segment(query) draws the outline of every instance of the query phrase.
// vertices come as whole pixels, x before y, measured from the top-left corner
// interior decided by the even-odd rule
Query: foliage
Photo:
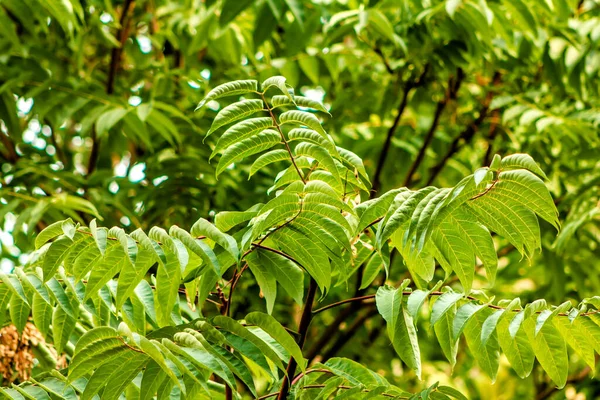
[[[489,398],[495,381],[499,398],[547,398],[560,395],[567,384],[594,397],[594,385],[585,379],[600,353],[600,300],[595,296],[598,243],[598,51],[600,6],[594,1],[553,0],[408,2],[376,1],[184,1],[154,0],[136,1],[0,1],[0,122],[2,257],[0,280],[0,324],[9,330],[40,330],[42,337],[31,351],[38,363],[1,392],[7,398],[286,398]],[[66,357],[66,368],[56,369]]]

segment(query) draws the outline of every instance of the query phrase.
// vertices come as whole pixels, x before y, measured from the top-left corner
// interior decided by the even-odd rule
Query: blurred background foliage
[[[496,287],[489,293],[499,298],[520,296],[525,303],[542,297],[553,303],[595,295],[600,287],[600,76],[600,2],[593,0],[263,0],[0,0],[0,209],[1,269],[6,272],[26,261],[37,231],[66,216],[86,224],[96,216],[104,226],[120,225],[129,230],[176,224],[187,228],[200,217],[209,219],[222,210],[243,210],[266,199],[273,175],[263,171],[248,181],[249,164],[235,166],[215,180],[215,163],[207,162],[215,139],[202,140],[215,114],[228,103],[219,99],[196,113],[192,110],[209,89],[225,81],[282,75],[305,96],[323,101],[334,116],[323,123],[339,145],[361,156],[374,184],[372,195],[395,187],[451,186],[498,154],[529,153],[547,174],[563,225],[560,234],[542,220],[543,252],[527,260],[501,239],[496,239],[501,258]],[[436,342],[420,341],[425,362],[422,382],[399,364],[373,308],[360,311],[348,306],[317,316],[332,329],[328,337],[308,338],[307,348],[314,357],[338,355],[361,361],[409,391],[437,381],[456,387],[473,399],[554,398],[598,398],[600,387],[575,357],[569,371],[579,371],[563,391],[555,391],[545,374],[535,372],[523,382],[505,364],[494,387],[462,349],[453,374]],[[237,305],[240,313],[265,307],[258,297],[248,296]],[[394,259],[391,281],[398,282],[408,273],[399,256]],[[276,305],[279,313],[297,319],[297,309],[289,301]],[[258,293],[257,285],[250,278],[240,283],[248,293]],[[342,287],[330,294],[331,301],[349,297]],[[479,273],[474,287],[485,288],[486,282]]]

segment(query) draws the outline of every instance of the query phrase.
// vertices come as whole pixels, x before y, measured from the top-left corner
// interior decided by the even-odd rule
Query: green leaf
[[[219,18],[219,22],[223,27],[232,21],[243,11],[247,8],[254,3],[253,0],[225,0],[222,7],[222,11]]]
[[[69,341],[71,335],[75,329],[76,321],[73,317],[69,316],[62,308],[56,307],[52,315],[52,333],[54,341],[54,345],[58,354],[61,354]]]
[[[336,181],[341,187],[342,183],[340,177],[338,173],[337,167],[333,159],[327,150],[323,148],[310,143],[303,142],[299,144],[295,147],[295,152],[296,156],[305,156],[310,157],[316,160],[326,170],[331,173]]]
[[[178,291],[181,281],[181,271],[177,257],[171,252],[166,253],[167,263],[163,265],[159,265],[156,280],[155,302],[158,322],[160,327],[171,325],[172,321],[171,314],[175,305],[179,298]]]
[[[273,96],[271,100],[273,108],[285,106],[296,106],[304,108],[309,108],[318,111],[324,112],[331,115],[329,112],[321,102],[306,97],[294,95],[293,102],[288,96],[277,95]]]
[[[66,256],[71,249],[73,241],[65,236],[54,241],[50,246],[44,257],[43,266],[42,266],[44,274],[44,282],[48,281],[51,278],[55,275]]]
[[[120,353],[128,350],[114,329],[107,327],[99,327],[86,332],[79,340],[76,345],[74,355],[69,366],[69,379],[71,382],[87,374],[98,366],[98,359],[100,356],[105,363],[120,355]]]
[[[447,218],[448,222],[455,226],[463,240],[469,243],[469,247],[473,250],[475,254],[483,263],[490,286],[494,285],[498,263],[497,253],[490,233],[486,227],[476,222],[476,217],[468,211],[468,209],[461,208],[456,210],[456,212],[449,214]]]
[[[186,231],[174,225],[169,230],[170,237],[171,236],[178,239],[191,251],[202,259],[204,263],[211,266],[215,273],[219,276],[221,276],[221,271],[220,264],[213,250],[205,243],[200,239],[195,239]]]
[[[396,351],[400,357],[413,371],[414,369],[420,380],[421,372],[421,366],[420,353],[415,326],[412,318],[403,304],[403,285],[399,289],[394,289],[387,287],[380,287],[377,292],[376,299],[377,309],[386,321],[388,335]]]
[[[274,76],[267,79],[262,83],[261,88],[264,94],[270,87],[274,86],[278,88],[289,100],[293,101],[294,99],[293,95],[289,93],[286,83],[286,78],[282,76]]]
[[[441,265],[447,271],[454,271],[457,275],[464,289],[464,293],[469,293],[471,289],[475,271],[475,258],[474,251],[469,242],[472,238],[460,231],[458,226],[451,221],[450,218],[446,218],[432,233],[432,240],[439,253],[436,257]]]
[[[304,141],[312,143],[323,147],[328,150],[331,154],[335,154],[335,147],[330,140],[325,138],[320,134],[316,131],[312,129],[302,128],[294,128],[287,133],[288,137],[288,141]]]
[[[264,111],[264,105],[262,100],[258,99],[252,99],[234,103],[222,109],[215,118],[209,130],[206,134],[207,138],[212,133],[223,126],[245,118],[259,111]]]
[[[271,235],[283,252],[289,255],[295,260],[314,278],[322,292],[326,292],[331,284],[331,268],[327,254],[315,242],[302,233],[289,229],[284,232],[280,230]]]
[[[301,29],[302,31],[304,26],[304,25],[302,17],[303,11],[302,13],[303,8],[302,4],[297,0],[284,0],[287,5],[292,13],[296,22],[297,22]]]
[[[553,381],[560,388],[564,387],[567,381],[568,371],[568,356],[566,343],[557,328],[552,324],[544,324],[539,333],[535,335],[535,318],[529,318],[524,321],[523,326],[535,355],[542,367]]]
[[[220,174],[230,165],[245,158],[263,151],[271,149],[274,146],[281,143],[281,137],[279,133],[273,130],[267,129],[254,136],[236,143],[223,152],[216,169],[216,177]]]
[[[231,255],[236,261],[239,257],[239,250],[238,245],[235,239],[229,235],[222,232],[204,218],[200,218],[192,227],[190,232],[192,236],[198,237],[201,236],[205,236],[217,243]]]
[[[456,11],[462,4],[463,0],[446,0],[445,5],[445,7],[446,11],[451,18],[454,18]]]
[[[237,81],[229,82],[218,86],[211,90],[198,105],[195,110],[202,108],[207,102],[226,96],[238,95],[243,94],[257,92],[258,90],[258,82],[254,80],[239,80]]]
[[[456,310],[456,305],[452,304],[449,309],[445,311],[433,326],[437,338],[443,353],[450,363],[452,368],[453,368],[456,363],[456,359],[458,348],[458,341],[454,340],[453,333],[453,321]]]
[[[352,152],[346,149],[340,147],[336,147],[342,161],[347,167],[351,168],[353,173],[358,173],[362,179],[370,185],[370,180],[365,168],[362,160],[359,156]]]
[[[393,202],[390,208],[394,207],[394,210],[389,210],[383,223],[383,227],[377,234],[377,241],[380,246],[389,239],[392,234],[401,227],[407,220],[408,222],[419,202],[436,189],[432,187],[427,187],[415,192],[399,192]]]
[[[520,299],[515,297],[508,305],[505,309],[498,310],[492,313],[485,321],[482,326],[481,337],[482,343],[485,344],[489,338],[496,330],[497,325],[501,318],[506,318],[506,312],[512,312],[512,310],[520,304]]]
[[[305,126],[319,133],[326,141],[331,142],[331,140],[322,126],[320,122],[315,115],[310,113],[296,110],[291,110],[283,113],[279,116],[279,120],[281,124],[297,124]]]
[[[252,252],[256,258],[256,262],[261,264],[267,273],[272,275],[278,284],[282,286],[287,293],[292,297],[297,304],[302,305],[302,301],[304,290],[304,275],[302,271],[298,266],[288,259],[278,254],[258,248]]]
[[[433,326],[455,305],[459,300],[463,298],[463,294],[449,291],[444,293],[438,297],[434,304],[432,308],[430,321]]]
[[[227,211],[221,212],[216,214],[215,219],[215,225],[217,229],[223,232],[226,232],[230,230],[234,227],[242,223],[250,220],[257,215],[258,211],[264,204],[258,204],[247,210],[239,212],[235,211]]]
[[[125,253],[128,257],[132,265],[135,265],[138,249],[135,240],[130,237],[126,234],[122,228],[117,227],[113,227],[108,231],[109,237],[117,238],[121,245]]]
[[[530,155],[526,154],[518,153],[517,154],[513,154],[501,159],[500,163],[499,168],[503,170],[516,169],[526,169],[543,178],[544,179],[548,179],[543,171],[533,159]]]
[[[468,203],[470,210],[473,211],[485,226],[507,239],[510,243],[516,247],[521,254],[530,254],[541,247],[539,223],[534,213],[525,206],[514,201],[512,199],[497,195],[493,188],[485,195],[473,200]]]
[[[534,363],[534,354],[526,334],[523,330],[519,330],[514,338],[512,337],[509,331],[509,325],[510,319],[506,315],[498,320],[496,332],[497,330],[498,341],[504,353],[512,367],[520,378],[526,378],[532,371]]]
[[[272,314],[277,292],[277,286],[275,277],[270,273],[269,268],[261,258],[257,251],[248,254],[245,259],[261,290],[261,292],[264,296],[266,300],[268,314]]]
[[[564,317],[552,318],[552,322],[572,349],[574,349],[577,353],[590,368],[595,372],[595,363],[594,348],[591,344],[584,330],[577,329],[575,325],[567,318]],[[600,331],[600,326],[596,330]],[[582,319],[586,317],[578,317]]]
[[[41,296],[36,293],[33,298],[32,307],[32,314],[34,323],[37,329],[46,337],[48,335],[52,321],[52,316],[54,308],[44,300]],[[0,306],[2,306],[2,302],[0,298]]]
[[[10,298],[9,309],[10,316],[13,323],[19,332],[22,333],[24,328],[26,324],[31,310],[28,304],[19,296],[13,293],[12,297]],[[6,312],[3,309],[2,312]]]
[[[101,254],[104,255],[107,245],[107,241],[108,231],[106,228],[102,228],[98,229],[96,224],[96,220],[94,219],[89,223],[91,233],[94,239]]]
[[[36,236],[35,243],[35,249],[39,249],[43,245],[49,241],[64,233],[63,225],[68,226],[74,226],[71,219],[69,219],[62,221],[58,221],[54,223],[49,225],[45,228]],[[70,240],[74,239],[71,235]]]
[[[504,171],[499,174],[499,181],[492,190],[502,198],[506,198],[524,205],[528,207],[542,218],[553,225],[555,228],[559,229],[558,213],[551,196],[542,180],[530,172],[525,170]]]
[[[458,340],[464,329],[466,325],[472,317],[474,317],[476,313],[482,310],[486,306],[469,302],[459,307],[456,313],[453,323],[453,336],[455,340]],[[485,344],[482,340],[482,344],[485,345]]]
[[[272,150],[258,157],[255,161],[251,166],[250,170],[249,177],[253,176],[254,174],[266,166],[276,162],[290,160],[290,156],[286,149],[277,149],[276,150]]]
[[[98,137],[102,137],[120,121],[130,110],[123,108],[119,107],[115,107],[107,110],[98,117],[96,121],[95,126],[96,133]]]
[[[250,138],[272,127],[273,127],[273,120],[269,117],[259,117],[243,120],[228,128],[222,136],[221,136],[211,154],[210,159],[211,159],[217,154],[223,151],[233,145],[241,142],[246,139]]]
[[[283,371],[286,371],[281,360],[275,351],[261,339],[239,323],[228,317],[224,316],[218,316],[213,319],[215,324],[219,326],[219,328],[232,333],[250,342],[258,348],[259,348],[263,355],[270,359],[275,365]]]
[[[247,323],[255,325],[259,327],[267,333],[289,352],[296,360],[302,371],[304,372],[306,367],[306,363],[304,359],[300,348],[293,338],[286,331],[280,323],[274,318],[267,314],[257,312],[253,312],[248,314],[245,319]]]
[[[469,348],[472,354],[481,368],[494,382],[496,378],[499,365],[499,347],[496,335],[492,334],[485,344],[482,343],[481,336],[482,325],[491,313],[490,309],[486,307],[480,311],[474,314],[469,320],[464,329],[464,334]]]

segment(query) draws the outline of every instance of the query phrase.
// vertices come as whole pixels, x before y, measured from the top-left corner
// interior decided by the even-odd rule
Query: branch
[[[364,326],[365,321],[372,317],[378,313],[377,309],[375,307],[371,307],[363,312],[362,315],[358,316],[354,321],[342,335],[337,337],[337,339],[329,349],[323,356],[323,360],[327,360],[332,357],[339,352],[342,348],[354,335],[360,327]]]
[[[488,147],[485,154],[483,162],[486,166],[490,164],[492,159],[493,145],[494,140],[497,134],[497,130],[498,122],[500,119],[500,113],[498,109],[493,111],[492,117],[490,122],[490,126],[487,140],[488,144]]]
[[[414,82],[409,79],[404,86],[402,99],[398,107],[396,116],[392,124],[388,130],[385,142],[381,151],[373,180],[372,193],[376,193],[379,191],[381,184],[381,179],[380,177],[386,160],[388,155],[392,140],[408,102],[408,98],[409,94],[412,89],[422,85],[425,81],[425,77],[429,69],[429,64],[426,64],[422,73]]]
[[[119,39],[120,46],[114,47],[111,51],[111,57],[108,75],[105,90],[108,95],[114,94],[114,83],[119,66],[124,44],[129,35],[129,22],[128,15],[132,12],[135,5],[135,0],[125,0],[119,22],[120,22],[120,26],[117,35]],[[88,159],[87,174],[91,175],[96,169],[99,156],[99,150],[100,142],[97,137],[97,133],[94,124],[91,129],[92,147],[89,160]]]
[[[486,95],[485,99],[484,99],[478,116],[462,133],[453,140],[446,154],[435,166],[431,168],[431,173],[425,186],[429,186],[435,179],[444,167],[449,159],[461,148],[461,141],[463,145],[470,142],[488,115],[490,105],[495,93],[493,90],[489,90]],[[493,79],[493,83],[496,87],[500,82],[501,73],[495,72]]]
[[[298,344],[301,350],[306,338],[306,334],[312,318],[312,308],[318,286],[315,280],[311,277],[306,300],[298,329],[299,333]],[[286,370],[286,374],[283,379],[281,388],[276,400],[285,400],[288,394],[290,385],[290,380],[294,376],[297,365],[296,359],[291,356]]]
[[[351,298],[334,303],[325,306],[313,311],[313,314],[317,314],[319,313],[327,310],[347,303],[356,302],[361,302],[374,298],[374,295],[365,295],[367,296],[363,296]]]
[[[432,123],[416,158],[412,164],[406,177],[403,186],[407,187],[411,184],[414,175],[424,158],[426,152],[433,138],[439,123],[441,115],[449,101],[455,98],[464,77],[463,71],[459,68],[457,71],[457,76],[449,78],[448,86],[444,98],[437,103],[436,109]]]
[[[0,132],[0,139],[2,142],[7,151],[7,155],[3,155],[9,163],[15,164],[20,156],[16,153],[16,147],[10,136],[2,132]]]

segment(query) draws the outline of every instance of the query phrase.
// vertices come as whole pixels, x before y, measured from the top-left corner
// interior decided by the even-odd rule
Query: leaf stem
[[[290,159],[298,174],[302,182],[306,185],[306,181],[301,171],[297,165],[294,157],[290,147],[273,112],[265,98],[264,93],[260,93],[261,97],[266,108],[269,113],[275,127],[279,133],[289,155]]]

